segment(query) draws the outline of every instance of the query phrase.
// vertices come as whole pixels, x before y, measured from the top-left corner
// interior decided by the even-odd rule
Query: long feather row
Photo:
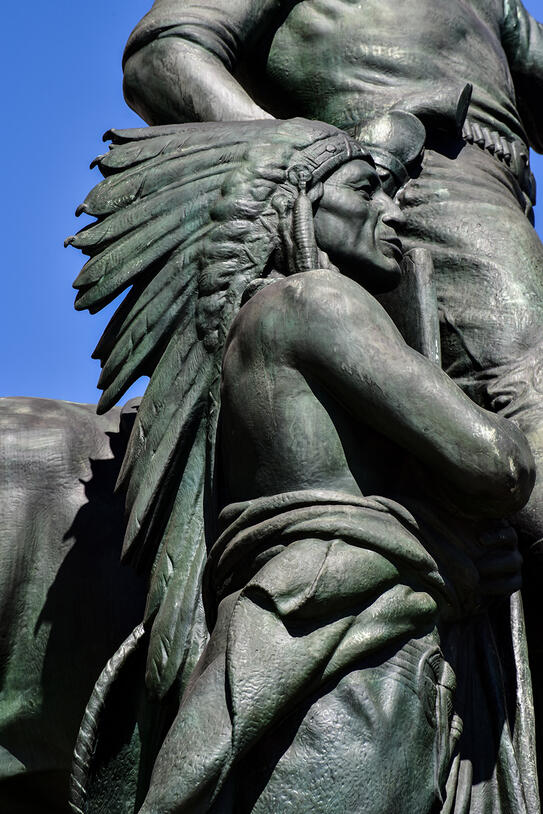
[[[111,405],[117,403],[131,385],[141,376],[153,370],[164,349],[171,326],[175,325],[178,330],[187,329],[195,316],[187,309],[194,304],[190,301],[190,291],[182,291],[177,299],[173,298],[170,306],[165,306],[165,310],[160,319],[145,332],[146,315],[144,313],[141,319],[142,325],[135,328],[134,333],[125,343],[119,343],[109,357],[108,366],[104,368],[98,384],[103,390],[100,402],[100,411],[106,404]]]
[[[185,136],[162,135],[149,139],[139,139],[120,145],[112,143],[108,151],[96,157],[91,163],[91,168],[98,166],[102,172],[116,172],[144,162],[149,162],[162,155],[174,152],[188,156],[193,151],[201,151],[202,147],[187,146],[187,142],[191,141]]]
[[[180,668],[185,667],[186,674],[190,675],[201,652],[193,653],[195,623],[198,622],[198,631],[205,627],[204,613],[200,597],[201,585],[201,576],[207,553],[202,530],[192,537],[193,530],[187,523],[177,533],[186,534],[187,560],[179,560],[171,580],[165,590],[150,638],[146,674],[146,681],[148,688],[160,697],[164,696],[178,675]],[[194,515],[194,522],[199,525],[201,520]],[[201,645],[206,643],[199,634]],[[187,665],[189,658],[192,664]]]
[[[143,454],[133,462],[132,477],[139,481],[141,476],[145,477],[145,491],[150,493],[152,488],[159,486],[159,479],[163,477],[169,464],[177,457],[177,450],[186,446],[189,433],[181,433],[184,427],[191,428],[207,402],[207,391],[210,365],[209,359],[199,352],[201,349],[199,344],[186,362],[186,377],[190,383],[189,388],[183,380],[182,385],[183,393],[173,413],[169,416],[170,410],[163,411],[159,420],[147,431]],[[139,526],[139,518],[148,502],[140,489],[133,503],[134,522]],[[177,395],[180,388],[176,387],[172,389],[172,395]],[[129,536],[132,525],[129,521],[127,536]],[[132,497],[130,488],[128,498]]]
[[[156,325],[156,338],[153,329],[143,336],[138,348],[122,365],[118,373],[112,374],[111,380],[107,377],[100,385],[104,390],[98,406],[100,412],[108,409],[119,400],[126,391],[140,376],[145,375],[156,366],[156,361],[164,351],[164,344],[168,342],[166,317],[161,324]],[[172,305],[171,322],[175,322],[178,330],[182,331],[190,328],[194,320],[194,315],[187,311],[181,319],[181,312],[185,307],[187,303],[179,300]],[[185,297],[191,307],[190,295]]]
[[[123,331],[123,336],[113,347],[103,368],[98,384],[104,391],[118,387],[151,355],[156,361],[164,349],[164,342],[168,340],[174,330],[182,330],[188,326],[187,322],[194,319],[194,302],[190,299],[196,287],[193,280],[186,282],[176,290],[172,290],[173,287],[165,287],[157,292],[155,306],[162,309],[156,316],[143,311],[134,315],[134,317]]]
[[[93,284],[90,288],[81,290],[76,299],[76,306],[78,310],[88,309],[95,312],[110,302],[141,275],[150,271],[159,259],[167,255],[177,247],[179,243],[178,228],[161,235],[150,234],[147,241],[144,235],[135,235],[133,244],[130,248],[130,254],[127,258],[126,251],[121,251],[119,261],[115,266],[115,257],[112,252],[106,259],[107,267],[99,281]],[[169,217],[172,225],[177,222],[175,215]]]
[[[199,373],[205,365],[208,355],[197,337],[194,323],[182,334],[174,334],[154,372],[138,411],[134,427],[139,433],[133,432],[129,441],[117,485],[126,492],[129,480],[137,469],[139,460],[148,450],[156,448],[156,437],[160,438],[172,417],[180,408],[186,395],[199,380]],[[127,490],[127,497],[130,502],[134,495]]]
[[[202,166],[195,166],[187,173],[184,159],[174,155],[161,162],[157,162],[154,168],[139,165],[125,172],[109,176],[92,189],[78,209],[79,214],[83,213],[103,218],[127,207],[137,200],[141,200],[171,186],[185,186],[197,183],[206,178],[215,178],[229,172],[233,166],[220,163],[221,150],[217,150],[215,161],[210,167],[205,155],[202,160]],[[215,186],[219,186],[218,179]]]
[[[179,674],[185,681],[202,650],[206,631],[200,592],[201,576],[206,554],[203,494],[209,493],[217,418],[221,346],[245,285],[261,264],[261,251],[252,239],[252,225],[270,191],[263,183],[260,198],[244,168],[253,157],[251,131],[261,138],[267,124],[244,122],[242,139],[238,124],[185,125],[112,132],[113,148],[94,162],[106,178],[88,196],[80,209],[99,218],[69,241],[90,256],[75,284],[78,289],[77,307],[97,311],[128,287],[133,287],[115,313],[93,355],[102,361],[100,410],[113,405],[138,376],[145,372],[152,378],[137,414],[119,478],[119,487],[125,491],[128,520],[123,553],[142,565],[153,564],[146,612],[148,620],[155,614],[150,640],[147,668],[147,686],[161,698]],[[226,172],[240,191],[240,198],[221,194]],[[285,155],[292,152],[292,133],[285,134]],[[277,149],[277,123],[270,123]],[[240,190],[251,184],[252,200]],[[246,259],[240,255],[240,243],[246,248]],[[203,255],[209,268],[202,274]]]
[[[192,215],[196,209],[201,209],[208,201],[207,194],[211,193],[216,198],[216,179],[208,175],[198,187],[198,194],[194,195],[194,190],[182,183],[175,183],[144,198],[137,200],[108,216],[102,217],[97,221],[85,227],[76,235],[69,238],[66,242],[93,258],[107,248],[115,241],[155,220],[159,216],[174,210],[178,212],[180,223]]]
[[[139,301],[129,312],[116,332],[115,341],[110,346],[104,359],[102,372],[98,384],[104,391],[102,398],[104,402],[115,403],[138,376],[155,366],[175,330],[184,333],[194,321],[194,307],[197,294],[197,282],[190,266],[197,261],[197,257],[189,258],[185,254],[186,264],[180,256],[174,256],[152,281],[140,296]],[[175,266],[174,272],[169,266]]]
[[[98,284],[107,275],[120,276],[119,268],[125,268],[139,259],[138,272],[142,267],[141,252],[146,249],[151,250],[165,237],[172,241],[171,248],[175,248],[184,233],[181,229],[190,212],[183,209],[179,210],[175,207],[165,206],[156,216],[138,228],[131,231],[111,245],[107,245],[87,262],[73,284],[75,288],[87,288],[91,285]],[[151,263],[159,261],[164,252],[158,247],[155,255],[150,254],[146,261]],[[189,218],[185,228],[189,227],[192,220]]]
[[[201,421],[181,479],[167,527],[164,533],[162,545],[152,574],[145,614],[147,619],[156,613],[180,566],[187,574],[194,559],[195,550],[204,542],[203,498],[205,475],[205,448],[206,418],[204,414]]]
[[[130,475],[127,496],[127,504],[130,509],[125,538],[123,554],[138,543],[138,548],[149,535],[149,530],[146,526],[145,520],[166,481],[182,471],[194,436],[194,429],[205,410],[210,372],[210,362],[201,351],[199,342],[195,351],[187,361],[187,376],[191,381],[189,389],[182,381],[182,394],[175,412],[170,416],[171,410],[165,410],[151,428],[146,430],[140,425],[141,432],[140,455],[134,459],[129,453],[126,460]],[[177,397],[175,386],[171,392],[172,400]]]
[[[205,462],[205,415],[204,413],[179,486],[171,515],[163,539],[161,547],[157,554],[151,577],[144,618],[149,618],[157,611],[165,591],[182,556],[187,556],[187,535],[180,535],[179,531],[182,526],[185,531],[199,517],[198,534],[203,534],[203,505]]]
[[[147,665],[147,686],[160,697],[169,687],[193,648],[193,638],[190,634],[198,615],[203,616],[203,609],[199,600],[201,588],[201,576],[206,554],[203,518],[203,494],[205,471],[205,446],[206,422],[204,417],[199,428],[182,478],[155,569],[152,576],[146,613],[147,619],[158,611],[151,633]]]
[[[190,139],[182,138],[162,137],[158,136],[148,141],[142,140],[131,143],[111,146],[109,151],[99,156],[92,162],[91,167],[97,166],[105,177],[119,172],[128,170],[144,163],[148,166],[152,167],[174,155],[194,163],[195,156],[211,153],[215,149],[224,154],[223,164],[226,160],[237,160],[241,151],[239,142],[235,140],[227,141],[221,140],[212,145],[199,143],[192,144]]]
[[[276,120],[271,120],[267,123],[260,120],[243,121],[243,138],[240,140],[240,124],[236,122],[227,123],[223,122],[205,122],[205,129],[198,123],[190,123],[128,129],[112,129],[104,134],[104,140],[112,140],[114,147],[155,140],[159,138],[171,138],[182,146],[189,144],[211,147],[217,143],[250,144],[254,143],[256,136],[259,144],[266,141],[266,129],[269,128],[269,132],[276,141],[282,138],[281,129]],[[294,134],[291,125],[287,121],[284,137],[287,142],[292,146]],[[307,142],[307,135],[302,127],[300,131],[300,146],[304,146]],[[328,134],[323,131],[323,138]]]

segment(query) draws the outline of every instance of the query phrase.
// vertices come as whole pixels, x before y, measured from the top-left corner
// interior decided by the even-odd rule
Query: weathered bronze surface
[[[536,720],[543,697],[543,673],[538,634],[543,527],[541,342],[543,319],[543,250],[530,220],[535,191],[526,145],[543,148],[537,100],[543,78],[543,30],[516,0],[407,0],[399,2],[158,0],[130,37],[125,56],[125,97],[151,127],[109,133],[110,151],[95,160],[104,177],[79,208],[97,220],[67,241],[90,257],[76,280],[76,308],[97,311],[125,293],[94,354],[102,363],[98,416],[87,405],[5,399],[0,417],[5,434],[3,684],[0,700],[0,808],[7,811],[172,814],[184,812],[534,814],[540,811],[536,764]],[[151,378],[141,403],[115,406],[141,374]],[[520,554],[529,629],[525,633]]]

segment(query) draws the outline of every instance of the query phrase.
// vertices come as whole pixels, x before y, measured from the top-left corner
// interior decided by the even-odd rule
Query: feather
[[[205,166],[195,166],[192,173],[181,175],[185,162],[182,157],[170,156],[163,160],[154,162],[155,166],[138,165],[118,175],[111,175],[98,184],[88,195],[79,208],[79,212],[102,218],[125,208],[136,202],[165,191],[171,186],[175,188],[186,187],[197,181],[198,185],[207,179],[211,179],[216,189],[221,176],[231,171],[231,166],[221,164],[216,156],[216,162],[212,167],[205,161]]]
[[[181,362],[181,371],[167,390],[157,388],[154,377],[141,404],[142,418],[137,416],[131,439],[137,439],[137,443],[129,444],[119,479],[119,483],[127,482],[127,504],[130,508],[123,551],[123,557],[130,551],[144,546],[150,532],[145,522],[166,480],[183,471],[195,430],[205,412],[210,381],[211,361],[199,341],[190,350],[186,359]],[[165,354],[160,364],[169,365],[170,358]],[[149,412],[153,418],[148,420]]]
[[[147,197],[136,201],[100,220],[83,228],[78,234],[68,239],[69,244],[89,255],[94,256],[125,235],[162,215],[174,210],[178,212],[179,223],[188,222],[190,216],[202,211],[207,214],[206,205],[208,201],[205,193],[210,193],[216,197],[216,179],[209,175],[199,186],[197,198],[194,194],[194,190],[182,183],[174,184]]]
[[[141,164],[154,165],[173,155],[193,158],[199,153],[209,151],[211,145],[202,143],[192,144],[190,134],[181,138],[175,138],[171,136],[157,136],[150,140],[142,140],[123,144],[119,150],[118,145],[113,145],[108,152],[99,156],[92,162],[91,167],[98,167],[106,178],[120,170],[126,170]],[[213,149],[217,151],[215,158],[219,158],[220,163],[225,163],[229,161],[229,156],[239,156],[239,142],[220,140],[213,145]],[[209,167],[212,162],[206,162]]]
[[[178,217],[175,212],[161,218],[162,233],[158,231],[156,224],[150,224],[131,236],[121,244],[114,247],[96,258],[101,275],[97,282],[90,284],[85,283],[85,269],[92,261],[86,265],[76,283],[80,290],[76,298],[75,307],[79,310],[87,309],[94,312],[103,308],[144,273],[149,272],[162,258],[166,258],[179,244],[179,228],[165,231],[169,226],[178,226]]]
[[[104,134],[104,140],[112,140],[114,149],[118,145],[122,146],[149,140],[167,137],[185,144],[185,139],[200,144],[214,145],[218,143],[252,145],[256,142],[260,144],[265,142],[267,131],[275,138],[280,134],[280,124],[275,120],[265,121],[254,120],[241,123],[237,122],[206,122],[204,129],[200,123],[190,123],[128,129],[111,129]],[[292,132],[284,133],[292,144]],[[304,136],[302,127],[299,136]]]
[[[201,575],[206,559],[207,553],[203,533],[197,538],[186,536],[187,560],[180,559],[177,563],[171,579],[164,591],[158,613],[152,628],[149,645],[146,674],[146,683],[149,690],[160,698],[164,696],[175,680],[179,675],[180,668],[185,667],[185,674],[189,677],[201,653],[199,649],[195,654],[194,627],[198,621],[198,632],[205,628],[205,620],[201,597]],[[188,534],[185,526],[182,533]],[[198,638],[202,639],[200,632]]]
[[[98,385],[104,392],[100,404],[100,411],[117,401],[142,372],[155,367],[175,328],[183,333],[194,320],[194,306],[197,294],[195,275],[187,268],[195,259],[187,259],[185,264],[182,258],[174,256],[139,295],[135,304],[126,312],[114,314],[115,327],[109,334],[108,345],[99,346],[103,366]],[[172,272],[171,265],[176,266]]]
[[[181,556],[191,558],[187,546],[187,538],[198,539],[204,535],[203,514],[203,501],[205,474],[205,420],[200,425],[178,490],[161,549],[156,558],[151,577],[145,612],[145,619],[151,618],[158,609],[166,589],[177,566]],[[179,527],[184,528],[184,536],[179,535]]]
[[[100,360],[103,364],[114,347],[117,341],[119,332],[126,321],[130,319],[133,311],[137,313],[139,310],[139,305],[140,297],[144,296],[148,285],[145,275],[140,280],[136,281],[125,297],[122,300],[107,325],[92,354],[92,358]]]
[[[200,599],[201,587],[201,575],[206,556],[204,529],[203,496],[205,473],[205,421],[202,421],[183,475],[165,535],[163,544],[152,575],[146,610],[147,619],[157,612],[151,633],[147,663],[147,687],[160,698],[177,676],[181,667],[189,656],[193,643],[190,633],[195,623],[195,617],[200,616],[200,628],[203,621],[203,610]]]
[[[135,419],[117,484],[125,494],[127,525],[122,555],[151,573],[145,619],[152,622],[146,673],[147,687],[162,698],[177,677],[185,684],[204,646],[207,635],[201,599],[201,580],[206,551],[213,480],[213,465],[219,404],[219,386],[223,343],[247,283],[259,276],[275,244],[276,231],[266,221],[278,217],[270,207],[270,198],[293,153],[307,144],[306,125],[268,121],[176,125],[111,132],[112,148],[93,162],[105,176],[79,208],[98,219],[66,241],[90,256],[75,282],[77,309],[99,310],[131,285],[126,297],[114,313],[93,355],[102,362],[100,412],[114,405],[141,373],[151,378]],[[266,146],[266,164],[262,167],[262,153],[255,149],[256,142]],[[267,160],[273,152],[275,164]]]

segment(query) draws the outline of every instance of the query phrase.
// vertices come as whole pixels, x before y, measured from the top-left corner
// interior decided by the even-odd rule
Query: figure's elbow
[[[190,60],[183,60],[184,46],[183,41],[176,39],[174,43],[167,39],[152,41],[130,55],[124,64],[123,90],[126,103],[150,125],[181,123],[195,118],[192,110],[187,109],[185,94],[181,92],[182,86],[190,90],[192,78],[183,74],[183,68],[190,64]]]
[[[124,66],[123,87],[124,98],[127,104],[150,125],[157,124],[156,117],[153,112],[153,105],[149,103],[147,89],[149,85],[150,76],[153,72],[152,55],[147,47],[136,52],[129,57]]]
[[[498,516],[506,516],[517,512],[527,503],[533,488],[535,480],[535,462],[527,440],[523,433],[512,423],[506,422],[509,426],[506,436],[495,448],[492,463],[488,462],[487,483],[491,505],[495,509],[494,513]]]

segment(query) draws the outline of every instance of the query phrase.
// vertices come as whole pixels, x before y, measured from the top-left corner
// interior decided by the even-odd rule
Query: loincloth
[[[279,613],[312,615],[332,601],[344,609],[353,609],[373,593],[384,590],[390,581],[399,581],[417,592],[427,593],[433,604],[450,609],[468,601],[468,595],[458,596],[457,587],[438,565],[437,557],[432,556],[413,515],[395,501],[380,497],[357,497],[344,493],[325,490],[304,490],[265,497],[228,506],[221,512],[219,523],[222,530],[210,552],[204,577],[204,605],[212,628],[219,602],[229,594],[259,584],[262,590],[272,590]],[[337,570],[339,563],[346,572],[339,585]],[[311,591],[306,587],[309,580],[312,586]],[[284,605],[287,594],[291,599]]]
[[[256,747],[259,764],[267,764],[261,748],[269,748],[264,734],[301,710],[312,696],[320,709],[321,694],[334,701],[339,688],[328,695],[331,684],[351,680],[356,694],[367,698],[387,684],[388,709],[385,715],[374,705],[380,724],[367,738],[374,755],[385,746],[379,740],[393,707],[397,707],[396,720],[407,720],[405,709],[412,711],[402,736],[422,748],[421,765],[433,766],[429,794],[434,803],[440,794],[434,780],[445,771],[451,746],[460,731],[435,706],[443,707],[443,695],[450,697],[455,678],[440,654],[436,626],[442,610],[449,612],[462,601],[425,547],[413,515],[392,500],[313,490],[262,498],[229,506],[221,514],[222,532],[211,551],[206,568],[204,599],[210,620],[219,617],[210,647],[217,651],[217,635],[223,638],[225,679],[231,728],[227,738],[229,756],[224,758],[223,780],[237,761]],[[297,765],[292,746],[281,766]],[[361,785],[369,791],[368,776],[356,769]],[[283,778],[282,795],[290,784]],[[344,734],[345,745],[355,736]],[[317,737],[330,737],[324,730]],[[302,780],[295,775],[297,788]]]
[[[225,640],[225,681],[230,717],[229,756],[224,765],[224,778],[239,759],[253,751],[266,766],[267,732],[288,725],[289,717],[303,714],[286,755],[277,762],[277,785],[284,791],[291,783],[301,795],[296,749],[308,730],[307,717],[318,718],[320,709],[336,708],[342,692],[370,699],[373,687],[388,687],[382,707],[374,707],[375,729],[348,725],[348,712],[337,746],[326,745],[330,733],[311,730],[310,740],[347,755],[364,736],[374,756],[382,749],[388,720],[392,716],[414,761],[432,768],[434,782],[421,780],[419,805],[442,805],[445,812],[476,812],[485,810],[482,800],[491,800],[497,813],[502,798],[520,812],[537,810],[528,802],[531,777],[520,778],[511,722],[507,721],[507,701],[496,685],[501,668],[491,620],[486,613],[470,618],[474,588],[460,543],[458,555],[464,564],[447,573],[450,550],[441,531],[429,546],[412,514],[394,501],[377,497],[355,497],[330,492],[308,491],[277,495],[227,507],[220,516],[224,528],[209,556],[206,578],[206,603],[226,601],[229,606]],[[366,770],[351,768],[361,779],[360,794],[367,811],[366,791],[374,796],[376,767],[368,753]],[[485,743],[484,758],[498,769],[488,775],[472,745]],[[407,789],[407,777],[398,765],[395,785]],[[508,623],[499,635],[501,648],[510,637]],[[443,618],[457,615],[465,621],[443,624]],[[414,803],[406,798],[403,805],[407,812]],[[307,762],[307,745],[298,748]],[[462,679],[455,694],[456,671]],[[467,715],[465,738],[459,738]],[[272,795],[273,777],[266,793]]]
[[[152,784],[146,811],[251,811],[262,814],[278,811],[364,811],[370,814],[442,811],[451,814],[482,814],[513,811],[534,814],[537,808],[526,803],[525,787],[532,779],[523,778],[508,723],[506,700],[497,679],[500,667],[487,614],[443,624],[442,619],[469,601],[473,587],[456,589],[444,566],[447,550],[434,541],[431,555],[414,516],[392,499],[359,497],[328,491],[308,490],[261,498],[226,507],[221,514],[222,531],[210,553],[205,574],[204,599],[213,630],[154,768],[161,782]],[[469,720],[462,753],[462,716],[455,708],[457,694]],[[453,574],[466,573],[456,562]],[[483,767],[477,763],[480,753],[487,760]],[[457,669],[462,682],[455,693]],[[485,748],[473,753],[474,741]],[[498,767],[487,776],[486,767]],[[381,780],[386,765],[387,782]]]

